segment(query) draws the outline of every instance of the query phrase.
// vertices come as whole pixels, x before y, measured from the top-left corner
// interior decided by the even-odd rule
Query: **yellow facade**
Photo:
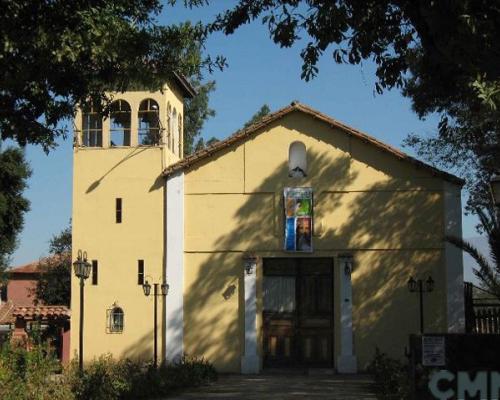
[[[427,276],[431,272],[438,288],[426,298],[427,318],[434,330],[446,332],[446,295],[444,291],[445,271],[442,267],[443,233],[443,181],[427,172],[420,170],[360,141],[298,112],[286,117],[237,147],[228,149],[187,171],[185,176],[186,286],[185,346],[188,354],[205,355],[224,371],[237,371],[241,355],[243,307],[241,291],[243,275],[240,258],[245,251],[264,257],[331,257],[335,260],[338,255],[350,251],[354,256],[356,265],[352,276],[354,297],[353,311],[355,346],[361,367],[373,357],[375,345],[394,356],[401,357],[409,333],[418,332],[418,298],[408,293],[406,285],[409,275]],[[288,186],[313,187],[315,197],[315,217],[314,254],[290,254],[283,251],[282,189]],[[288,178],[288,145],[297,140],[306,144],[309,170],[307,178]],[[237,290],[229,300],[224,300],[223,293],[234,284]],[[334,270],[334,282],[338,283],[339,267]],[[257,275],[260,291],[262,277]],[[202,327],[192,331],[191,326]],[[340,336],[336,328],[335,339]]]
[[[85,285],[84,358],[88,360],[105,353],[111,353],[121,357],[151,359],[153,352],[153,297],[146,298],[138,281],[138,260],[144,260],[145,276],[151,282],[159,282],[163,280],[164,251],[163,247],[164,217],[163,205],[164,189],[162,171],[168,165],[179,160],[179,150],[169,145],[169,137],[174,133],[169,130],[167,110],[169,106],[183,116],[183,99],[178,89],[166,86],[163,91],[153,93],[140,91],[112,95],[113,100],[126,100],[131,106],[131,146],[111,148],[109,139],[110,119],[104,119],[102,134],[103,147],[74,146],[73,192],[73,259],[79,249],[86,251],[90,260],[98,260],[98,284],[93,286],[89,278]],[[137,115],[141,101],[153,98],[158,104],[162,139],[158,146],[139,146],[137,137],[138,123]],[[78,353],[79,313],[79,282],[73,277],[72,284],[72,317],[71,344],[72,354]],[[122,333],[109,333],[109,311],[115,305],[124,310],[124,328]],[[75,117],[76,143],[82,143],[82,110]],[[122,223],[115,223],[115,198],[122,198]],[[163,333],[159,324],[158,335]]]
[[[418,331],[418,295],[409,293],[406,284],[410,275],[421,277],[432,275],[437,287],[425,297],[426,328],[435,332],[446,332],[449,324],[447,313],[447,274],[444,245],[446,212],[445,201],[446,179],[425,168],[421,168],[338,127],[334,127],[297,109],[263,126],[252,134],[182,169],[184,182],[183,299],[183,341],[185,354],[208,358],[221,372],[239,372],[245,344],[245,308],[243,254],[252,253],[260,259],[256,272],[258,354],[263,354],[262,319],[262,259],[281,257],[325,257],[333,259],[334,361],[341,354],[340,287],[342,275],[338,256],[348,253],[353,256],[352,287],[352,314],[354,349],[360,369],[364,369],[378,347],[393,356],[400,357],[410,334]],[[162,146],[74,150],[74,178],[73,250],[85,249],[91,259],[99,259],[99,285],[86,285],[85,338],[85,359],[107,352],[123,357],[150,358],[152,349],[152,298],[146,298],[137,282],[137,259],[144,259],[147,273],[156,281],[162,278],[165,266],[165,204],[163,168],[178,160]],[[283,192],[284,187],[311,187],[314,191],[314,251],[309,254],[292,254],[283,250],[284,231]],[[301,141],[307,148],[307,178],[289,178],[288,155],[290,143]],[[106,310],[115,302],[125,311],[125,327],[121,334],[106,334]],[[72,281],[72,349],[78,349],[78,282]],[[123,197],[123,224],[114,223],[114,200]],[[160,104],[166,104],[169,91],[157,94]],[[160,338],[166,325],[160,322],[158,329]],[[134,99],[143,98],[145,93],[132,93]]]

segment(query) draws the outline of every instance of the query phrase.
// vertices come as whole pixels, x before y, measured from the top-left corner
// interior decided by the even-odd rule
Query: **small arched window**
[[[179,148],[178,153],[179,157],[181,157],[183,156],[182,151],[183,153],[183,123],[182,116],[183,115],[179,114],[178,122],[179,138]]]
[[[125,100],[117,100],[110,104],[110,146],[130,146],[131,113],[130,105]]]
[[[176,154],[177,149],[179,141],[179,134],[178,115],[176,110],[174,107],[172,117],[172,148],[171,148],[173,153]]]
[[[158,145],[160,138],[160,130],[159,107],[157,102],[152,99],[145,99],[140,104],[138,114],[139,125],[138,134],[138,141],[139,145]]]
[[[167,145],[170,150],[171,148],[171,144],[172,130],[172,109],[170,105],[170,103],[168,103],[167,106]]]
[[[288,160],[289,168],[289,177],[307,177],[307,166],[306,147],[302,142],[296,141],[291,144],[289,148],[289,156]]]
[[[93,106],[85,106],[82,111],[82,145],[89,147],[102,147],[102,124],[103,118],[97,107]]]
[[[115,305],[110,311],[109,318],[109,332],[114,333],[120,333],[123,331],[124,325],[124,313],[122,309],[122,308]]]

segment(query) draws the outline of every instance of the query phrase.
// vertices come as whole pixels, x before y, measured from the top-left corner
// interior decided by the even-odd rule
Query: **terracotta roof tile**
[[[332,118],[301,103],[293,102],[290,105],[279,110],[264,117],[259,121],[244,129],[238,131],[224,140],[220,141],[185,158],[169,166],[163,171],[163,175],[167,177],[179,171],[186,169],[200,161],[207,159],[216,153],[235,144],[239,143],[245,139],[250,137],[271,123],[295,111],[299,111],[309,115],[329,125],[334,128],[340,129],[348,134],[391,154],[400,159],[412,163],[418,167],[426,170],[434,175],[456,184],[463,185],[464,180],[449,173],[440,170],[421,161],[416,159],[401,151],[380,141],[369,135]]]
[[[11,300],[9,300],[1,305],[0,308],[0,324],[5,324],[12,323],[13,319],[12,312],[15,306]]]
[[[6,271],[9,274],[27,274],[40,273],[39,269],[40,263],[48,261],[56,260],[60,257],[65,257],[70,253],[62,253],[61,255],[57,254],[49,256],[33,262],[19,266],[12,267]]]
[[[10,269],[6,271],[11,274],[14,273],[20,273],[20,274],[24,273],[28,274],[37,273],[40,271],[38,269],[39,265],[39,261],[35,261],[24,265],[13,267]]]
[[[53,306],[17,306],[12,310],[12,314],[13,318],[20,317],[28,320],[37,318],[41,318],[45,319],[50,318],[69,318],[71,314],[70,310],[65,306],[60,306],[57,305]]]

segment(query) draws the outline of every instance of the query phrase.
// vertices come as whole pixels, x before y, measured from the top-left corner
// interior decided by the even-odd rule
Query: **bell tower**
[[[164,200],[165,194],[163,169],[183,158],[183,138],[184,98],[193,96],[196,92],[183,77],[178,76],[158,91],[130,91],[123,93],[112,93],[109,114],[105,117],[92,107],[78,110],[74,121],[72,245],[74,260],[78,250],[86,251],[92,267],[91,275],[85,283],[84,347],[83,358],[87,361],[98,355],[111,352],[114,356],[151,359],[153,350],[150,338],[153,334],[152,298],[144,296],[141,284],[147,279],[155,282],[162,279],[164,260]],[[78,351],[79,311],[78,280],[72,275],[71,355]],[[119,325],[115,317],[117,308],[121,311]],[[158,337],[163,333],[159,322]],[[136,347],[130,347],[130,343],[137,343]]]

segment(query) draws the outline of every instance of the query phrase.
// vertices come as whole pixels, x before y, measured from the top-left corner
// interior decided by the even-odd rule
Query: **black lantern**
[[[78,250],[78,254],[77,259],[74,263],[73,261],[74,270],[76,277],[80,278],[81,279],[87,279],[90,275],[91,268],[91,264],[87,261],[87,253],[80,250]]]
[[[435,282],[434,281],[430,275],[426,281],[426,290],[427,292],[431,292],[433,291]]]
[[[76,276],[80,281],[80,310],[79,343],[79,370],[81,374],[83,371],[83,341],[84,319],[84,282],[90,275],[91,268],[91,264],[87,260],[87,253],[79,249],[77,255],[77,260],[73,262],[74,272]]]
[[[153,287],[154,307],[153,313],[154,319],[153,325],[154,339],[154,352],[153,365],[156,370],[158,363],[158,355],[157,322],[158,297],[163,296],[164,300],[168,293],[169,289],[169,285],[164,280],[162,284],[156,283],[150,284],[147,279],[143,285],[142,285],[145,296],[149,296],[151,294],[151,290]],[[160,288],[160,294],[159,291],[159,286]]]
[[[417,281],[412,277],[410,277],[407,284],[410,292],[416,292],[417,290]]]
[[[500,175],[494,175],[490,181],[490,186],[494,203],[498,207],[500,207]]]
[[[164,296],[168,295],[169,287],[168,283],[165,282],[161,284],[161,292],[163,296]]]
[[[151,285],[146,279],[146,281],[143,285],[143,289],[145,296],[149,296],[151,292]]]
[[[411,292],[419,292],[420,324],[420,333],[423,334],[424,332],[424,314],[423,305],[424,307],[423,298],[423,294],[428,293],[433,291],[435,283],[430,275],[427,280],[418,279],[418,280],[411,276],[407,283],[408,289]]]

